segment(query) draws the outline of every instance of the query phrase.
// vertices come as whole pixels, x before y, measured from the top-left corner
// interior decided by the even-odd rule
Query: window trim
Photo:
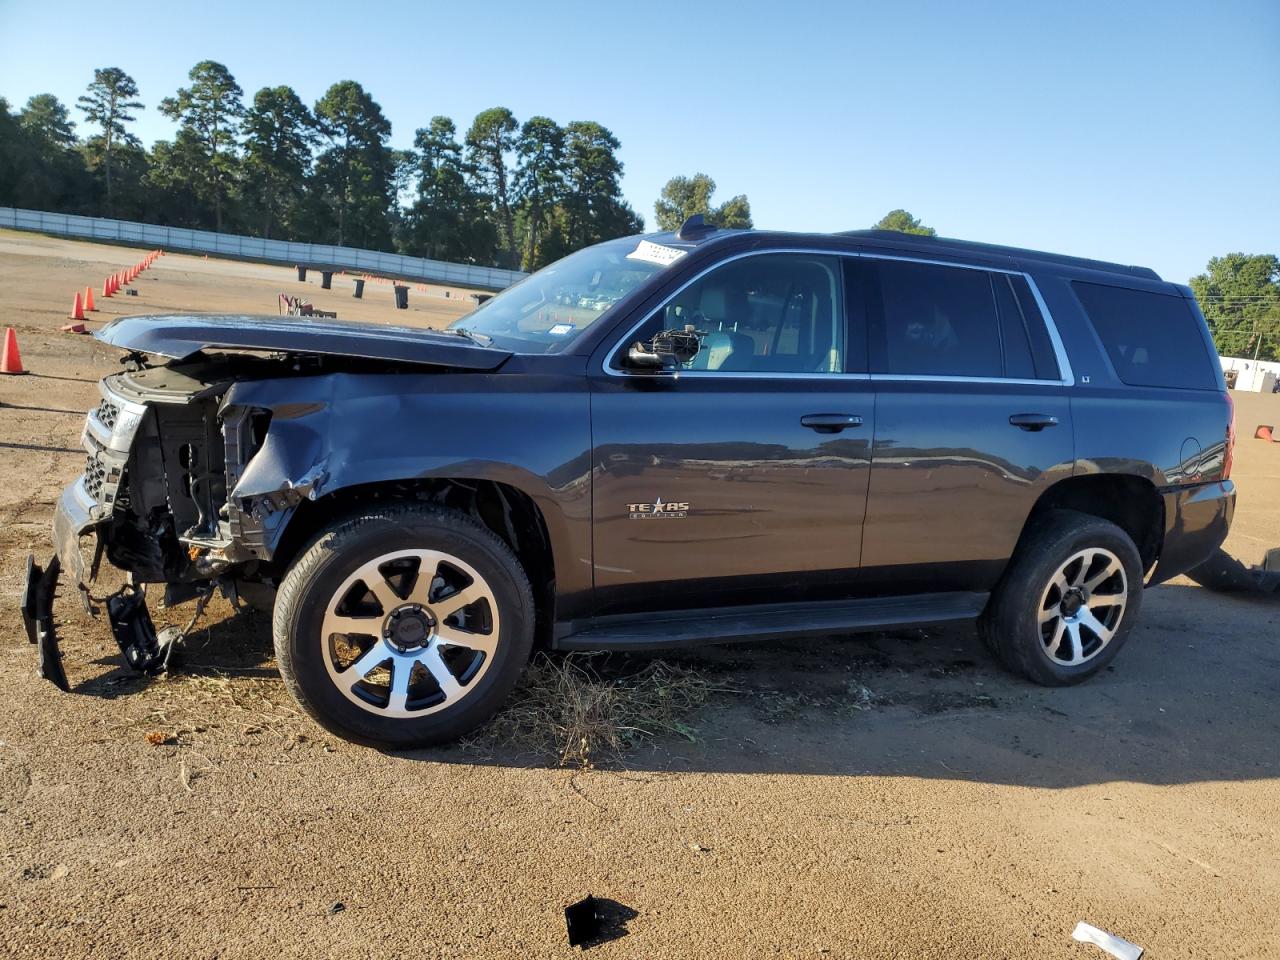
[[[650,318],[673,302],[684,290],[721,266],[748,257],[775,254],[803,254],[851,258],[900,261],[1020,276],[1025,279],[1040,312],[1052,345],[1060,374],[1059,379],[1034,379],[999,377],[913,375],[887,373],[718,371],[680,370],[679,377],[735,379],[804,380],[832,381],[838,379],[878,382],[980,383],[1061,387],[1075,385],[1075,378],[1055,321],[1033,277],[1023,270],[959,263],[918,257],[814,247],[774,247],[741,252],[709,264],[680,285],[619,337],[613,340],[605,353],[602,369],[606,376],[629,378],[639,375],[614,366],[613,360],[623,346]],[[844,300],[844,317],[846,340],[852,332],[848,328],[849,314],[846,289]]]

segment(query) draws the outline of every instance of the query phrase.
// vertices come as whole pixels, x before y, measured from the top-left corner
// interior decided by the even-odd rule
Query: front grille
[[[108,469],[96,455],[89,455],[87,459],[84,477],[86,491],[92,496],[94,500],[100,502],[104,501],[103,493],[108,474]]]
[[[108,429],[114,429],[117,416],[119,411],[119,407],[106,398],[103,398],[97,409],[97,419]]]
[[[102,397],[98,406],[89,413],[81,440],[88,453],[83,480],[84,490],[96,503],[110,507],[116,499],[133,437],[140,421],[140,416],[132,416],[134,405],[110,393],[107,380],[102,383]],[[117,430],[123,431],[129,435],[117,434]]]

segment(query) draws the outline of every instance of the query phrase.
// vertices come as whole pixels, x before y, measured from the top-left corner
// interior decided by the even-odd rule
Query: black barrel
[[[306,278],[307,268],[304,266],[296,266],[297,274],[297,278],[299,282],[305,282]]]
[[[353,297],[357,299],[361,299],[363,295],[365,280],[361,278],[354,279],[354,286]]]
[[[328,290],[331,289],[331,285],[333,273],[332,271],[322,271],[322,281],[321,285],[322,289]]]
[[[409,290],[408,286],[396,284],[394,287],[395,303],[397,309],[407,309],[408,305],[408,294]]]

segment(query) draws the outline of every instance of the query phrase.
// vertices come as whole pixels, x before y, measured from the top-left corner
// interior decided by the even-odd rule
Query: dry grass
[[[610,671],[610,657],[598,654],[550,655],[542,652],[534,657],[505,709],[467,744],[472,749],[487,749],[500,746],[534,754],[563,766],[585,768],[616,760],[642,740],[674,735],[693,740],[696,734],[689,721],[717,688],[699,673],[659,660],[648,661],[637,669]]]

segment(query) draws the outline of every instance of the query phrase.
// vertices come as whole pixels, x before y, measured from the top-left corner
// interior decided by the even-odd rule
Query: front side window
[[[844,373],[846,342],[841,271],[835,257],[804,254],[763,254],[737,259],[717,267],[679,292],[628,339],[614,360],[615,366],[626,367],[627,349],[634,343],[649,344],[659,332],[691,328],[696,340],[696,354],[679,365],[683,370],[732,373]]]

